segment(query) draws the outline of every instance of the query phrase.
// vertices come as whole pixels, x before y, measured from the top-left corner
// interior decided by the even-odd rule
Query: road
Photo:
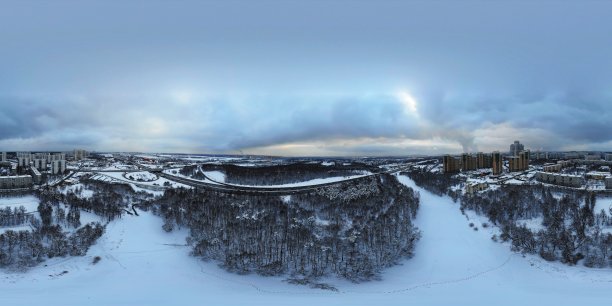
[[[410,166],[410,164],[396,169],[383,171],[362,176],[338,181],[313,185],[303,186],[282,187],[248,186],[233,185],[215,181],[205,176],[206,179],[213,183],[191,179],[168,174],[163,172],[157,174],[162,177],[180,183],[197,188],[204,188],[222,192],[258,194],[275,195],[289,195],[310,192],[320,188],[348,182],[368,179],[374,176],[378,176],[384,174],[389,174],[399,172],[404,170]]]

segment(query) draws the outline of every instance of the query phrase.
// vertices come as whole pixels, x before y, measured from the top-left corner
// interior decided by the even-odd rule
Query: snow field
[[[145,171],[141,171],[143,172],[133,172],[125,173],[124,178],[128,178],[130,180],[134,180],[139,182],[150,182],[155,181],[159,179],[158,176],[152,173]]]
[[[226,177],[224,173],[220,171],[203,171],[204,175],[214,181],[224,183]]]
[[[163,190],[153,190],[145,188],[138,186],[150,186],[155,189],[164,188],[167,181],[171,188],[193,188],[190,186],[186,185],[169,180],[161,177],[154,181],[144,182],[140,182],[132,181],[123,177],[123,173],[119,172],[100,172],[91,177],[94,179],[108,182],[117,181],[115,182],[125,183],[129,184],[135,191],[145,191],[157,195],[163,194]]]
[[[91,198],[94,194],[93,190],[91,190],[86,188],[85,189],[83,184],[79,183],[72,185],[62,186],[60,190],[61,193],[66,194],[70,192],[74,192],[75,194],[81,198],[83,198],[87,199]],[[76,193],[79,188],[79,187],[84,189],[81,189],[80,193]]]
[[[38,210],[39,200],[33,195],[26,195],[22,196],[0,197],[0,209],[4,209],[7,207],[13,208],[17,208],[21,206],[25,207],[27,212],[34,212]]]
[[[386,270],[382,276],[382,280],[356,284],[334,278],[322,280],[338,288],[339,292],[312,289],[283,282],[284,277],[264,277],[256,275],[238,275],[226,272],[213,263],[203,262],[190,256],[188,247],[184,246],[187,229],[166,233],[161,229],[162,219],[149,213],[139,212],[140,216],[126,216],[109,224],[105,234],[85,257],[55,258],[23,274],[0,273],[0,300],[3,305],[258,305],[518,305],[528,304],[551,305],[608,305],[610,301],[610,289],[612,274],[610,269],[591,269],[546,262],[535,256],[523,256],[511,252],[507,244],[493,242],[490,238],[497,230],[493,227],[481,228],[486,219],[473,215],[461,215],[458,204],[447,197],[438,197],[418,187],[407,177],[399,176],[401,182],[420,191],[421,207],[415,222],[422,232],[422,238],[417,244],[414,257]],[[92,262],[94,255],[103,259],[94,266]],[[478,227],[478,232],[467,226],[471,221]]]

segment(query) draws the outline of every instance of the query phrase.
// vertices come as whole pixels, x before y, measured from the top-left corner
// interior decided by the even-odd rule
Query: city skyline
[[[0,151],[60,151],[81,148],[92,151],[173,152],[212,154],[253,154],[287,156],[379,156],[503,151],[517,138],[533,151],[609,151],[612,147],[611,114],[612,39],[610,35],[612,3],[595,1],[585,6],[583,1],[501,2],[467,1],[458,2],[444,1],[356,1],[306,2],[260,1],[255,4],[241,1],[153,2],[90,2],[58,1],[51,2],[1,1],[0,20],[0,108]]]

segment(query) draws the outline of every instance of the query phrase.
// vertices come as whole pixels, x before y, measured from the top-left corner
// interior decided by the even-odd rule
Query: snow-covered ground
[[[606,196],[602,196],[597,198],[595,207],[594,208],[594,213],[596,214],[600,214],[602,210],[603,210],[608,217],[612,217],[612,197]],[[606,226],[602,228],[602,233],[611,233],[612,235],[612,226]]]
[[[137,181],[141,182],[145,182],[156,181],[158,178],[158,176],[152,173],[146,171],[143,171],[139,172],[134,172],[126,173],[124,177],[128,178],[128,179]]]
[[[220,171],[203,171],[204,175],[214,181],[219,182],[225,182],[225,179],[226,177],[224,173]]]
[[[125,173],[121,172],[100,172],[91,178],[105,180],[101,178],[107,177],[112,180],[125,183],[135,183],[139,185],[152,186],[165,186],[166,182],[170,186],[174,188],[182,187],[185,188],[192,188],[186,185],[169,180],[161,177],[156,180],[152,181],[148,181],[138,182],[127,179],[124,176]],[[130,175],[131,173],[126,174]]]
[[[612,283],[612,271],[608,269],[590,269],[546,262],[534,256],[523,257],[510,251],[508,245],[492,242],[490,230],[475,231],[467,225],[472,221],[460,213],[458,205],[447,197],[437,197],[417,187],[421,194],[422,203],[416,221],[423,235],[416,248],[414,258],[407,260],[383,273],[382,280],[356,284],[336,279],[325,280],[338,288],[339,292],[312,289],[288,284],[282,281],[283,277],[263,277],[255,275],[238,275],[225,272],[213,263],[202,262],[188,255],[189,249],[183,246],[186,230],[168,234],[161,230],[162,219],[141,211],[140,216],[126,216],[110,223],[104,236],[93,246],[85,257],[54,259],[24,274],[0,273],[0,300],[3,305],[270,305],[519,305],[527,304],[558,305],[608,305],[610,301],[610,287]],[[402,183],[415,187],[412,181],[400,175]],[[103,259],[96,265],[91,264],[94,256],[99,256]]]
[[[3,234],[10,230],[10,231],[14,231],[16,232],[20,231],[31,230],[31,226],[28,224],[21,224],[23,225],[10,226],[4,227],[0,227],[0,234]],[[0,300],[1,302],[1,298]]]
[[[103,168],[102,170],[110,171],[123,170],[128,170],[137,169],[137,167],[132,165],[114,164],[114,165],[107,167]]]
[[[594,210],[595,214],[597,214],[601,212],[601,210],[605,210],[603,211],[609,216],[611,216],[612,208],[612,198],[610,197],[598,197],[596,201],[596,206],[595,204]]]
[[[71,192],[75,193],[78,197],[82,198],[87,199],[91,198],[94,194],[93,190],[87,189],[83,184],[79,183],[71,185],[68,185],[60,187],[59,191],[64,194],[69,194],[67,193]]]
[[[504,182],[504,184],[511,185],[521,185],[525,184],[525,182],[517,179],[509,179]]]
[[[122,177],[122,173],[118,172],[101,172],[93,175],[91,179],[107,182],[113,182],[122,183],[130,185],[133,190],[137,192],[145,192],[151,194],[155,196],[159,196],[163,195],[165,187],[162,185],[167,181],[174,188],[179,187],[188,188],[192,188],[192,187],[162,178],[159,179],[153,182],[136,182],[128,180]]]
[[[36,212],[38,208],[39,202],[38,198],[32,195],[26,195],[22,196],[0,197],[0,209],[4,209],[8,207],[12,209],[22,206],[26,209],[26,212]],[[31,230],[29,224],[20,224],[22,225],[10,226],[4,226],[0,227],[0,234],[2,234],[9,230],[16,231],[27,230]],[[1,296],[0,301],[2,301]]]
[[[523,219],[517,220],[517,225],[522,225],[526,227],[535,233],[541,230],[545,230],[546,228],[542,223],[544,218],[540,217],[535,217],[537,218],[527,219]]]
[[[213,181],[209,179],[206,178],[202,180],[197,179],[190,177],[192,176],[187,176],[180,173],[180,171],[178,171],[175,169],[166,169],[168,170],[164,170],[163,172],[170,175],[177,176],[185,179],[192,180],[197,182],[199,181],[212,184],[217,184],[221,182],[223,182],[221,181]],[[225,180],[224,176],[223,178],[223,181]],[[213,172],[218,172],[216,171],[210,171]]]
[[[27,212],[34,212],[38,210],[39,200],[35,196],[31,195],[25,195],[23,196],[0,197],[0,209],[4,209],[7,207],[14,208],[24,206]]]

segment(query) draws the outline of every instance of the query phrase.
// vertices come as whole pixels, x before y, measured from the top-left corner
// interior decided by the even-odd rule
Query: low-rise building
[[[36,167],[31,167],[30,170],[30,174],[31,172],[32,179],[35,184],[40,184],[42,181],[42,176],[41,174]]]
[[[560,184],[564,186],[577,187],[581,187],[584,181],[584,180],[581,176],[571,175],[559,175],[561,178],[561,182]]]
[[[610,175],[610,173],[608,172],[604,172],[593,171],[586,173],[585,177],[589,179],[600,180],[605,180],[606,177]]]
[[[558,164],[545,164],[543,167],[543,171],[546,172],[560,172],[561,168],[562,168],[561,164],[557,163]]]
[[[545,172],[537,172],[535,177],[538,181],[546,183],[558,185],[562,186],[573,187],[577,188],[582,186],[584,182],[584,178],[580,176]]]
[[[28,175],[22,175],[18,176],[0,176],[0,189],[15,189],[28,188],[32,186],[32,176]]]
[[[488,184],[484,182],[471,182],[473,183],[468,183],[466,186],[466,193],[470,194],[474,194],[475,192],[482,191],[488,188]]]

